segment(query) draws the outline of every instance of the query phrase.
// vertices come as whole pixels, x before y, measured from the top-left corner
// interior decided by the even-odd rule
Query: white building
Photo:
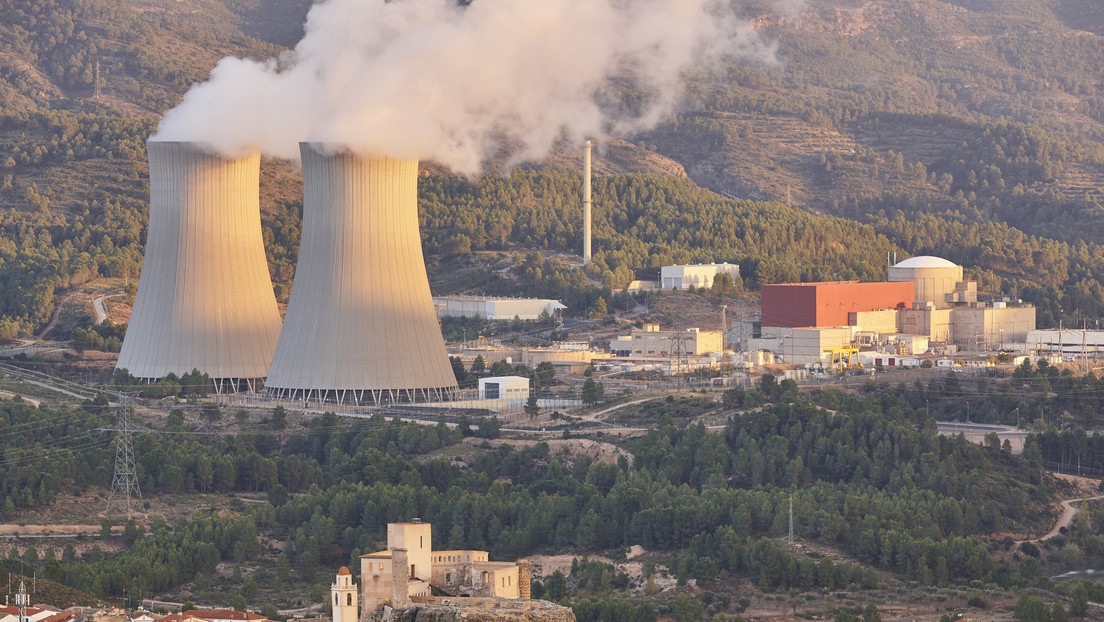
[[[529,399],[530,387],[530,378],[514,376],[479,378],[478,393],[479,399],[495,400],[504,399],[513,402],[518,400],[523,401]]]
[[[715,278],[719,274],[729,274],[734,280],[739,277],[739,265],[724,263],[721,264],[704,264],[665,266],[661,268],[660,281],[661,289],[683,289],[692,286],[699,288],[707,288],[711,287]]]
[[[544,312],[553,319],[567,307],[558,301],[549,299],[531,299],[453,296],[432,298],[439,317],[479,317],[491,320],[513,320],[515,317],[522,320],[538,320]]]
[[[682,330],[661,330],[658,323],[646,323],[642,328],[632,329],[629,336],[619,336],[610,342],[610,351],[614,356],[625,357],[697,355],[723,352],[722,331],[693,328]]]
[[[1028,332],[1026,340],[1027,351],[1036,353],[1040,355],[1051,353],[1061,354],[1065,359],[1088,358],[1097,359],[1104,355],[1104,331],[1098,330],[1065,330],[1050,329],[1046,330],[1033,330]]]

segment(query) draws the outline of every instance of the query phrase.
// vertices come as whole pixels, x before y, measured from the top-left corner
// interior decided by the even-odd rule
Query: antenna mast
[[[18,622],[27,622],[26,608],[30,606],[30,595],[26,592],[24,580],[23,582],[21,579],[18,592],[15,596],[15,605],[18,609]]]
[[[117,423],[115,429],[117,434],[116,443],[116,457],[111,491],[105,511],[105,515],[110,513],[115,505],[125,508],[128,520],[131,516],[132,505],[142,498],[135,468],[133,446],[133,433],[139,429],[131,421],[130,417],[132,413],[133,407],[130,401],[131,394],[120,394]]]

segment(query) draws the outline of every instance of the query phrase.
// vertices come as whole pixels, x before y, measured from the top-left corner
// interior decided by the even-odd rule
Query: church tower
[[[351,573],[347,567],[342,566],[336,576],[335,582],[331,587],[332,618],[333,622],[358,622],[358,610],[359,604],[358,599],[357,586],[353,583]]]

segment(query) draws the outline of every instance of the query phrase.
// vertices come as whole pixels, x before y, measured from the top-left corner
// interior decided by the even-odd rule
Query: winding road
[[[1017,545],[1024,542],[1039,542],[1047,540],[1060,534],[1061,529],[1070,525],[1078,512],[1080,508],[1074,505],[1086,501],[1100,500],[1104,498],[1104,494],[1100,495],[1065,500],[1061,502],[1063,509],[1061,516],[1050,531],[1045,535],[1039,538],[1017,541]]]

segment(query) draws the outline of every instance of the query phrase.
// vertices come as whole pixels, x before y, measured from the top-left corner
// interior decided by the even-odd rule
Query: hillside
[[[1033,286],[1054,292],[1089,282],[1089,298],[1055,313],[1096,313],[1104,308],[1097,281],[1104,277],[1104,252],[1096,244],[1104,233],[1104,37],[1099,3],[1070,0],[860,2],[856,0],[810,0],[796,13],[764,0],[741,0],[739,9],[777,48],[775,65],[733,60],[717,71],[689,74],[684,111],[643,134],[600,139],[594,168],[615,193],[606,202],[650,196],[667,183],[648,176],[685,177],[732,200],[777,201],[812,214],[858,221],[860,234],[835,242],[841,256],[809,255],[793,244],[761,244],[754,237],[718,248],[711,244],[737,214],[762,213],[762,228],[792,231],[792,212],[744,202],[707,209],[670,204],[662,209],[688,210],[697,233],[660,228],[638,249],[649,219],[684,226],[645,209],[634,224],[596,210],[596,280],[620,287],[638,270],[687,257],[741,261],[752,284],[790,278],[878,275],[870,252],[939,253],[962,263],[991,291],[1021,296]],[[82,0],[78,2],[8,0],[0,5],[0,221],[5,237],[0,253],[0,338],[38,331],[53,313],[54,299],[91,279],[136,277],[140,268],[148,186],[143,142],[160,117],[224,55],[268,59],[294,43],[301,33],[308,0]],[[468,213],[424,199],[427,250],[435,254],[487,250],[577,253],[576,210],[578,191],[568,179],[550,192],[523,190],[516,203],[501,205],[491,194],[453,196]],[[293,273],[300,206],[298,172],[287,163],[266,161],[261,199],[277,296],[285,299]],[[562,144],[544,161],[520,169],[578,175],[579,150]],[[527,212],[560,219],[549,228],[505,227],[493,220],[506,210],[514,223]],[[449,173],[428,161],[423,168],[438,176]],[[813,257],[833,263],[814,269],[806,265]],[[866,248],[849,266],[850,248]]]

